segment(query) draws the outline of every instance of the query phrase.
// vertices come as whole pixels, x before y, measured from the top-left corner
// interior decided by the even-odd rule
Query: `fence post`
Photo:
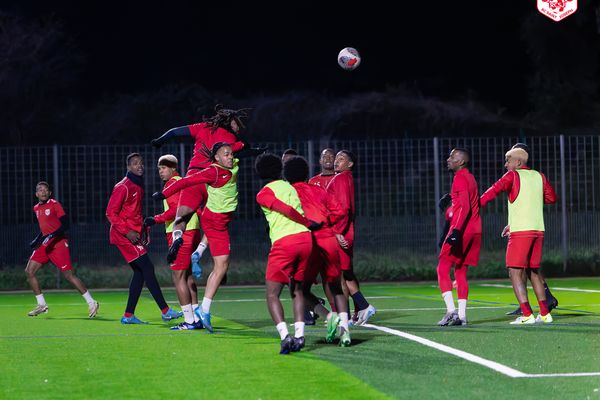
[[[439,238],[442,232],[442,228],[440,222],[441,212],[437,204],[438,199],[441,197],[440,190],[440,173],[439,150],[439,141],[437,137],[433,138],[434,176],[434,195],[435,197],[434,202],[435,216],[436,238]]]
[[[53,193],[56,199],[60,199],[60,195],[59,172],[59,156],[58,145],[54,143],[53,148]],[[60,290],[61,282],[61,272],[57,268],[56,273],[56,288]]]
[[[565,153],[564,135],[560,135],[560,157],[561,179],[561,213],[562,211],[561,222],[562,227],[561,231],[563,267],[563,272],[566,272],[567,268],[568,260],[568,246],[567,215],[566,182]]]
[[[314,175],[314,169],[315,171],[314,162],[314,141],[312,140],[308,140],[307,147],[308,158],[309,170],[309,177],[315,176]]]
[[[185,149],[184,143],[180,143],[179,146],[179,153],[180,153],[178,165],[181,176],[185,176],[186,174]]]

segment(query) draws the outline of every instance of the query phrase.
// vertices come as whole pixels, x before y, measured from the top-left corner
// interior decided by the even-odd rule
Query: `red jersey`
[[[334,197],[326,192],[324,188],[303,182],[298,182],[291,185],[295,188],[304,211],[305,217],[312,221],[324,223],[321,229],[312,232],[316,238],[321,237],[330,237],[334,235],[332,228],[333,225],[340,223],[340,221],[348,218],[347,214]]]
[[[328,185],[335,175],[336,174],[323,175],[322,173],[310,178],[308,183],[314,185],[319,186],[325,189]]]
[[[212,128],[203,122],[190,125],[188,127],[190,134],[194,139],[195,143],[192,157],[188,165],[188,169],[192,168],[203,169],[208,167],[212,164],[211,160],[201,153],[204,148],[211,150],[214,144],[218,142],[224,142],[230,144],[234,153],[241,151],[244,145],[243,142],[237,140],[237,137],[232,133],[223,128],[219,127],[212,133]]]
[[[207,184],[212,187],[217,188],[221,187],[227,183],[232,178],[232,174],[231,170],[219,167],[213,164],[199,172],[181,179],[170,185],[166,185],[162,192],[167,199],[178,193],[185,188],[200,184]]]
[[[451,192],[452,205],[448,214],[451,215],[450,227],[449,232],[455,229],[459,230],[464,236],[465,233],[476,234],[481,234],[482,230],[482,226],[479,211],[479,197],[477,183],[474,177],[467,168],[463,168],[455,173],[452,185]]]
[[[158,224],[163,224],[167,222],[175,219],[180,194],[181,193],[177,192],[165,198],[168,205],[168,209],[162,213],[154,216],[155,222]],[[178,173],[174,173],[174,175],[165,183],[164,188],[169,187],[179,180],[174,179],[180,175]]]
[[[109,200],[106,211],[107,218],[111,224],[110,232],[112,236],[115,232],[124,236],[131,230],[141,234],[143,221],[142,214],[142,202],[144,194],[143,188],[136,184],[126,176],[122,181],[118,182],[115,186]]]
[[[348,170],[339,173],[334,176],[329,183],[326,189],[329,194],[337,200],[345,214],[346,218],[341,219],[332,226],[335,233],[344,235],[348,232],[354,230],[355,206],[355,198],[353,177],[352,172]]]
[[[518,196],[520,189],[520,181],[519,174],[515,171],[508,171],[481,196],[480,201],[481,208],[482,207],[492,200],[502,192],[508,192],[508,199],[512,204]],[[554,189],[545,176],[545,175],[540,172],[542,178],[543,186],[544,204],[554,204],[557,199]],[[531,169],[526,167],[523,169]]]
[[[34,206],[33,210],[37,218],[42,234],[47,235],[57,230],[62,225],[60,218],[65,215],[65,213],[60,203],[54,199],[50,199],[45,203],[39,203]]]

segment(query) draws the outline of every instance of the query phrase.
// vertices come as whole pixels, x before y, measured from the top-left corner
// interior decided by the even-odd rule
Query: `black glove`
[[[162,143],[158,140],[160,139],[152,139],[150,143],[152,146],[156,148],[160,148],[162,145]]]
[[[438,207],[443,211],[445,211],[446,208],[450,206],[452,201],[449,193],[446,193],[439,199],[438,203]]]
[[[310,220],[311,224],[308,227],[309,230],[312,231],[319,230],[323,226],[323,222],[317,222]]]
[[[146,217],[144,220],[143,224],[145,227],[149,227],[155,225],[156,223],[154,217]]]
[[[449,236],[447,237],[446,242],[448,244],[452,247],[453,247],[459,244],[461,240],[461,232],[457,229],[453,229]]]
[[[156,201],[164,200],[165,198],[165,197],[162,192],[156,192],[152,194],[152,198]]]
[[[46,238],[46,237],[44,234],[43,236],[39,236],[34,239],[34,240],[30,242],[30,245],[31,249],[35,250],[40,247],[40,246],[42,243]]]

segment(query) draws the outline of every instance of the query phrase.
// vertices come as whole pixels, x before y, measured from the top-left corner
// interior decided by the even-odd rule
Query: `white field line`
[[[569,377],[592,376],[600,376],[600,372],[572,373],[540,374],[528,374],[499,363],[475,355],[452,347],[448,346],[405,332],[381,326],[370,324],[365,324],[364,327],[378,330],[384,332],[410,340],[466,360],[480,365],[512,378],[532,378],[555,377]]]
[[[600,290],[588,289],[570,288],[556,287],[552,287],[551,290],[554,291],[568,291],[579,292],[596,293],[600,293]],[[478,286],[489,287],[505,288],[509,288],[513,289],[511,285],[495,284],[481,284]]]

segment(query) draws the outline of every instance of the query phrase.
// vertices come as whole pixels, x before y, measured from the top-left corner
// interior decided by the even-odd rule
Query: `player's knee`
[[[339,281],[334,281],[336,282],[332,282],[328,283],[331,293],[335,296],[343,294],[343,290]]]
[[[354,272],[351,270],[344,270],[343,273],[343,278],[347,281],[355,281],[356,279]]]

